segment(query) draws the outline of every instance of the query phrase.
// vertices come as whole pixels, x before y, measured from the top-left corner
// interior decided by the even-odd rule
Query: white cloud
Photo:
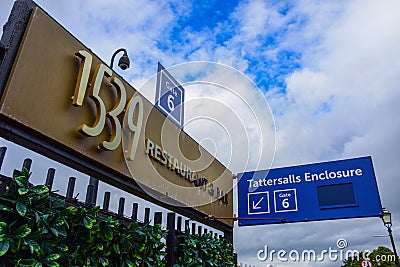
[[[233,14],[215,28],[195,32],[188,27],[181,33],[183,42],[179,43],[170,36],[170,30],[177,22],[178,16],[190,16],[191,6],[174,2],[122,1],[117,5],[110,1],[37,1],[69,30],[107,62],[113,51],[121,46],[127,47],[133,64],[130,70],[121,74],[137,86],[156,71],[156,61],[160,60],[168,66],[188,60],[205,60],[221,62],[232,66],[246,73],[249,77],[258,79],[276,71],[275,67],[292,61],[278,57],[282,51],[293,51],[299,54],[299,67],[290,70],[286,80],[286,88],[273,88],[266,94],[273,111],[277,128],[277,153],[274,165],[280,166],[368,155],[372,155],[383,204],[393,212],[394,220],[400,221],[398,194],[400,188],[397,176],[400,172],[399,159],[400,123],[398,119],[400,92],[400,30],[399,2],[395,0],[378,1],[374,0],[329,1],[302,0],[291,2],[286,11],[283,3],[272,4],[268,1],[242,1]],[[389,247],[389,242],[370,238],[370,234],[383,234],[385,230],[378,218],[253,227],[235,229],[235,246],[241,259],[258,264],[255,253],[266,244],[274,248],[316,248],[334,246],[339,234],[343,235],[355,249],[372,249],[382,244]],[[217,99],[224,99],[225,95],[212,91],[188,91],[188,99],[196,99],[206,94]],[[202,138],[207,135],[213,135],[212,130],[193,127],[192,134]],[[5,21],[5,11],[11,5],[12,0],[0,2],[0,20]],[[228,32],[233,36],[221,43],[216,42],[216,34]],[[253,106],[260,107],[256,98],[249,97]],[[231,81],[233,85],[235,80],[221,76],[219,81]],[[154,92],[143,92],[152,101]],[[394,224],[394,232],[399,232],[398,224]],[[275,36],[270,42],[265,38],[270,35]],[[117,27],[118,31],[110,30],[110,26]],[[286,266],[300,266],[289,262]],[[166,49],[161,49],[160,44],[165,45]],[[209,111],[219,112],[220,108]],[[328,266],[338,266],[337,262]],[[271,66],[265,63],[276,62]]]

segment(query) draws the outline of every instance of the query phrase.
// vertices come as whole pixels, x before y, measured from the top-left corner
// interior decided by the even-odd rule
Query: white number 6
[[[174,111],[175,107],[174,102],[174,97],[172,94],[168,96],[168,108],[171,110],[169,111]]]
[[[286,209],[290,206],[290,204],[288,200],[288,198],[285,198],[282,202],[282,207]]]

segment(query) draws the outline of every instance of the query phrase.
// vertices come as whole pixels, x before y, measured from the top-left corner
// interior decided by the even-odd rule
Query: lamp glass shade
[[[391,213],[389,212],[384,212],[382,218],[383,221],[385,225],[391,225]]]

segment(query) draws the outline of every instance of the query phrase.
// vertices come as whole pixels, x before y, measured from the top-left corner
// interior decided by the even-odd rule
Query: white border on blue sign
[[[274,205],[275,213],[282,212],[287,212],[298,211],[297,197],[296,188],[289,188],[291,189],[274,190]],[[275,194],[278,192],[286,191],[290,191],[288,190],[293,191],[294,191],[295,205],[296,205],[294,209],[288,210],[279,210],[279,212],[276,208],[276,198]]]

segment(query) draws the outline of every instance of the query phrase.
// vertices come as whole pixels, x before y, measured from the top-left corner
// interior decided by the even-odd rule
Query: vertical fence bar
[[[1,147],[0,150],[0,169],[1,169],[5,156],[7,149],[7,147]],[[5,193],[7,189],[7,185],[5,181],[0,181],[0,195],[1,195]]]
[[[32,163],[32,159],[28,158],[26,158],[23,163],[23,166],[21,166],[25,168],[29,171],[30,171]]]
[[[50,192],[52,191],[53,181],[54,183],[55,169],[53,168],[49,168],[47,174],[45,185],[48,187]]]
[[[191,230],[189,228],[190,220],[186,219],[188,220],[185,220],[185,229],[184,230],[186,234],[189,234],[189,230]]]
[[[108,191],[107,190],[104,194],[103,206],[103,210],[107,211],[109,210],[110,196],[110,192]]]
[[[162,223],[162,212],[155,212],[154,215],[154,225],[158,225],[157,224],[161,225]]]
[[[196,231],[196,224],[194,223],[192,223],[191,232],[192,235],[194,235]]]
[[[132,209],[132,213],[131,218],[133,221],[137,221],[138,215],[138,203],[133,203]]]
[[[175,220],[175,213],[168,213],[167,216],[167,228],[168,232],[166,242],[166,253],[167,251],[166,258],[166,267],[171,267],[174,265],[175,261],[174,253],[174,249],[176,245]]]
[[[198,228],[198,235],[200,235],[201,237],[202,233],[202,226],[199,225]]]
[[[231,243],[233,242],[233,230],[229,230],[231,231],[224,231],[224,238],[226,242]]]
[[[73,196],[74,190],[76,179],[75,177],[70,177],[68,183],[67,191],[66,196],[67,200],[72,200]]]
[[[177,218],[177,231],[182,232],[182,218],[183,217],[179,216]]]
[[[92,207],[93,205],[93,201],[92,203],[93,197],[94,186],[89,184],[87,187],[86,197],[85,199],[85,203],[86,205]]]
[[[7,147],[0,147],[0,169],[1,169],[5,156],[7,149]]]
[[[208,229],[205,228],[204,231],[205,236],[208,232]]]
[[[144,221],[145,225],[147,223],[149,223],[150,219],[150,208],[145,208],[145,212]]]
[[[96,206],[98,190],[99,184],[99,180],[93,177],[90,177],[89,184],[93,186],[93,192],[91,201],[91,205]]]
[[[122,217],[124,216],[124,212],[125,198],[123,197],[122,196],[119,200],[118,212],[118,216]]]

